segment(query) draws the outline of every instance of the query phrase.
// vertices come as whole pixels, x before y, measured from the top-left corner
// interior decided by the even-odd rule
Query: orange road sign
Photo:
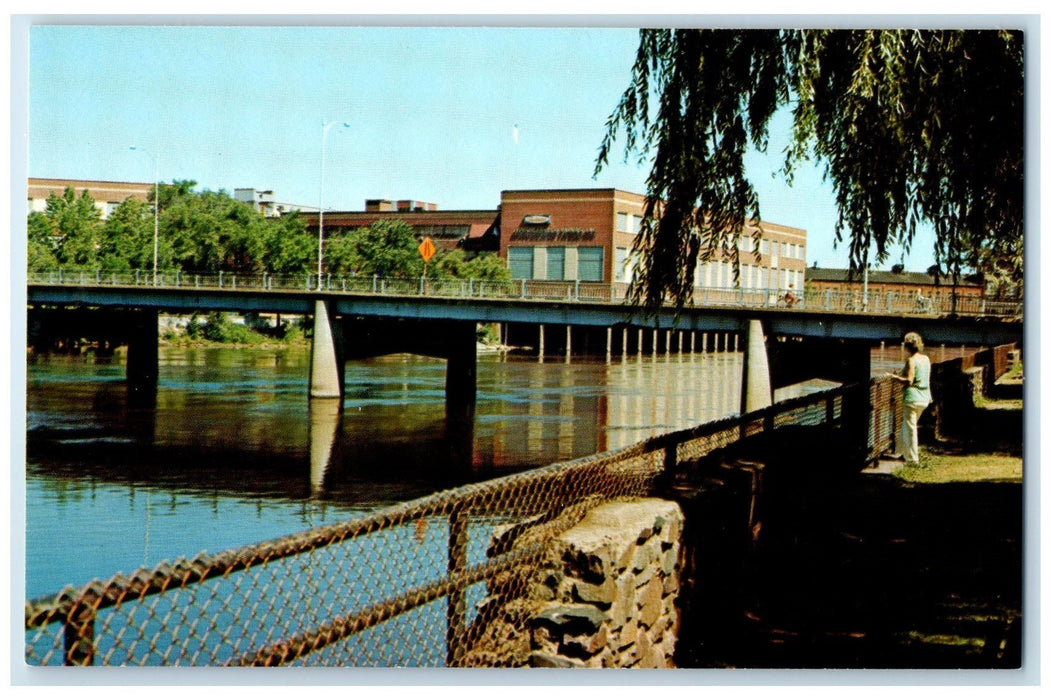
[[[424,261],[427,262],[432,258],[436,251],[435,245],[434,244],[430,237],[426,237],[421,243],[418,248],[418,250]]]

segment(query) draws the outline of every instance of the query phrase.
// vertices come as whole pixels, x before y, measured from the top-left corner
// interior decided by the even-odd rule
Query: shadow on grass
[[[837,476],[806,471],[814,466],[801,461],[774,469],[763,494],[761,530],[751,547],[730,555],[727,548],[698,553],[698,562],[708,561],[710,571],[698,571],[698,580],[706,580],[683,618],[677,662],[683,667],[790,668],[1019,668],[1020,662],[1022,575],[1022,489],[1019,483],[904,484],[891,476],[851,474]]]

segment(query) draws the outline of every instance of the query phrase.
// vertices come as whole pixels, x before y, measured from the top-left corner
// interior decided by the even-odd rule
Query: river
[[[373,509],[435,491],[632,444],[651,435],[720,418],[739,410],[740,353],[643,355],[624,358],[547,362],[482,353],[478,365],[478,396],[473,418],[446,417],[443,362],[404,354],[348,364],[344,404],[307,400],[308,352],[302,348],[258,349],[162,347],[156,407],[134,408],[127,405],[122,359],[56,356],[35,357],[27,366],[26,593],[28,598],[202,551],[213,553],[359,515]]]

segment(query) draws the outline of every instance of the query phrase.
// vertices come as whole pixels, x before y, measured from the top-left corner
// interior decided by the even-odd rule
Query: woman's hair
[[[918,352],[922,352],[924,346],[921,336],[915,332],[908,332],[904,338],[904,344],[906,348]]]

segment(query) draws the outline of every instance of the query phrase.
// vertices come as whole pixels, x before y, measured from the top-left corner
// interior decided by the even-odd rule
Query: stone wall
[[[493,621],[477,635],[479,641],[464,659],[464,665],[484,665],[568,668],[672,668],[678,629],[677,606],[683,514],[677,503],[651,498],[608,502],[591,508],[581,521],[556,538],[547,549],[540,565],[520,573],[521,585],[512,585],[506,578],[498,588],[519,591],[515,599],[490,599],[479,616]]]

